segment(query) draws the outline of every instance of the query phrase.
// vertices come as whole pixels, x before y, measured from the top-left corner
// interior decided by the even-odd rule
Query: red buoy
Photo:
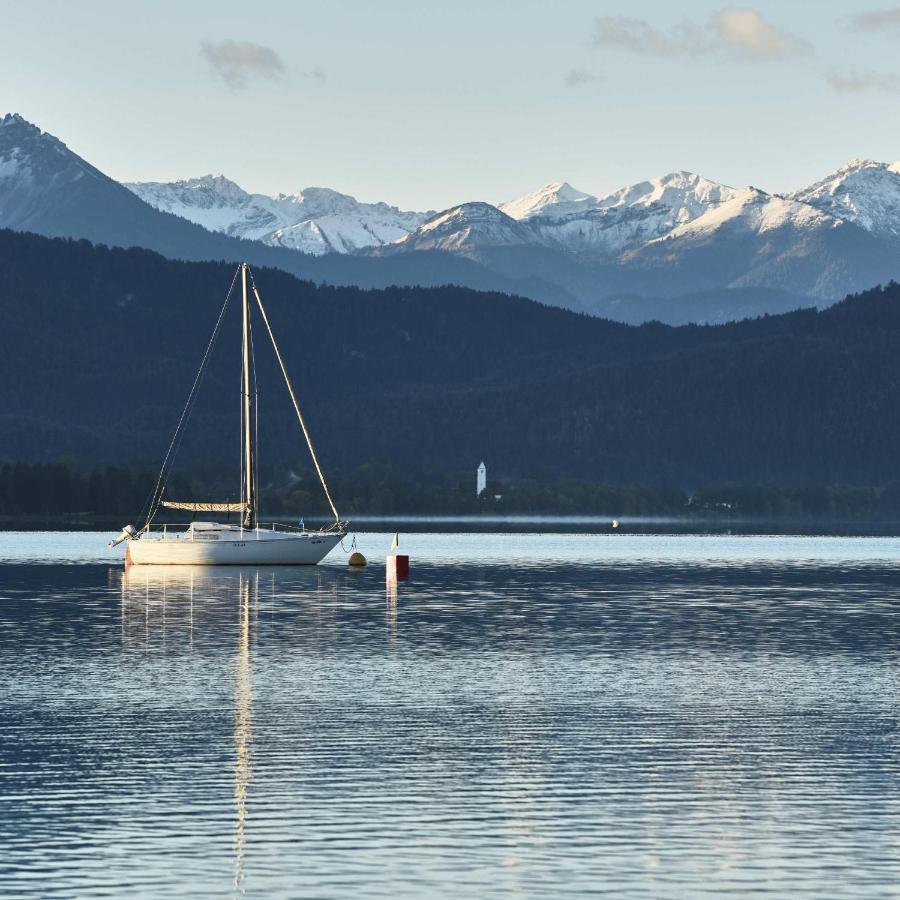
[[[386,557],[386,570],[388,578],[405,579],[409,577],[409,555],[391,554]]]

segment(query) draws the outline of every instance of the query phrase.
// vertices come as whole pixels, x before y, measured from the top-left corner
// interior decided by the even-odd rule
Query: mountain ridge
[[[635,316],[624,309],[623,296],[641,297],[634,307],[674,324],[688,319],[679,317],[677,305],[665,301],[679,297],[690,298],[681,307],[699,321],[720,321],[730,293],[750,289],[794,296],[796,307],[827,304],[874,282],[900,276],[900,201],[900,165],[854,159],[807,188],[785,194],[771,194],[755,187],[735,188],[681,169],[601,195],[591,195],[562,180],[548,183],[527,195],[496,205],[473,200],[426,216],[401,237],[353,247],[346,251],[382,257],[436,249],[467,258],[507,277],[520,272],[542,284],[560,286],[571,299],[569,307],[601,315],[623,315],[630,322]],[[700,314],[697,300],[715,289],[721,292],[707,318]],[[673,279],[658,276],[663,265],[672,265]],[[828,228],[851,227],[837,236],[827,234]],[[734,296],[735,317],[744,308]],[[735,265],[721,265],[729,257]]]
[[[429,213],[405,212],[384,203],[367,204],[358,202],[353,197],[328,188],[310,187],[298,192],[273,195],[251,194],[223,175],[209,175],[169,183],[149,182],[124,184],[127,188],[153,207],[187,218],[211,230],[276,246],[286,246],[315,256],[331,252],[346,253],[398,240],[427,218]]]
[[[98,244],[123,247],[138,246],[158,252],[172,259],[244,261],[277,268],[295,275],[336,284],[352,284],[365,288],[380,288],[395,284],[435,285],[453,283],[478,289],[530,294],[549,304],[570,305],[575,302],[559,285],[531,284],[521,278],[508,278],[485,269],[473,260],[442,253],[428,253],[384,259],[352,254],[308,255],[290,247],[273,246],[212,231],[182,217],[154,208],[70,150],[63,142],[14,113],[0,119],[0,226],[55,237],[83,238]]]
[[[553,305],[634,322],[638,316],[670,322],[729,320],[753,312],[782,311],[786,301],[798,307],[829,305],[847,294],[900,275],[900,165],[853,160],[815,184],[789,194],[768,194],[756,188],[732,188],[682,169],[602,195],[590,195],[560,180],[500,206],[476,200],[434,213],[402,211],[385,203],[365,203],[327,187],[269,196],[250,193],[221,174],[175,182],[120,185],[17,114],[0,121],[0,226],[121,246],[143,246],[177,259],[243,259],[330,283],[376,288],[392,284],[455,285],[517,293]]]

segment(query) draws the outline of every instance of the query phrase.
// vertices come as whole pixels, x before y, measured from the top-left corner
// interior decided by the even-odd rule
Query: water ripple
[[[356,573],[336,565],[297,570],[123,569],[96,561],[85,537],[69,543],[67,566],[40,556],[36,538],[0,545],[0,628],[0,882],[7,897],[238,896],[609,896],[650,898],[735,895],[858,897],[896,896],[900,858],[899,581],[894,568],[898,543],[888,540],[730,538],[652,538],[610,539],[604,560],[589,558],[597,536],[554,536],[543,561],[531,536],[423,536],[410,581],[387,585],[381,565]],[[476,565],[466,560],[473,538],[483,550]]]

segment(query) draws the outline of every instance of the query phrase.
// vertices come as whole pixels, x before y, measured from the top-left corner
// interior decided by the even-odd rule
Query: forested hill
[[[896,480],[900,468],[900,285],[871,291],[822,312],[805,311],[717,327],[626,326],[550,308],[519,298],[452,287],[367,290],[310,284],[275,270],[258,269],[254,273],[326,465],[343,469],[382,460],[434,473],[468,470],[485,458],[496,476],[570,476],[599,481],[686,486],[716,482],[881,484]],[[233,273],[232,264],[173,262],[148,251],[112,249],[0,230],[0,458],[30,461],[155,462],[163,456]],[[180,461],[205,460],[238,465],[239,307],[234,301],[180,453]],[[261,327],[256,327],[255,352],[259,368],[261,465],[301,467],[304,457],[291,410]]]

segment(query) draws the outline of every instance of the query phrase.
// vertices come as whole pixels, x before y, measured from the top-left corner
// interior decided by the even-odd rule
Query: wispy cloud
[[[831,73],[827,79],[829,84],[835,91],[843,93],[856,93],[871,92],[894,93],[900,92],[900,79],[897,75],[871,72],[846,75]]]
[[[807,42],[796,36],[773,25],[755,10],[744,8],[727,8],[716,14],[710,22],[710,27],[722,45],[751,59],[762,61],[773,60],[781,60],[807,53],[811,48]]]
[[[895,29],[900,30],[900,7],[893,7],[860,13],[849,17],[850,24],[855,28],[862,31],[877,31]]]
[[[774,25],[753,9],[730,7],[721,10],[704,23],[698,23],[686,20],[668,30],[658,29],[645,20],[618,16],[601,16],[594,19],[593,44],[599,48],[614,48],[659,58],[687,58],[700,55],[720,54],[752,61],[779,61],[807,53],[812,49],[806,41]]]
[[[327,80],[327,76],[324,70],[319,67],[316,67],[301,73],[304,78],[314,80],[324,84]]]
[[[681,57],[699,52],[705,52],[707,48],[703,31],[688,23],[681,24],[667,33],[655,28],[648,21],[621,16],[599,16],[594,19],[593,43],[595,47],[621,49],[639,54],[663,58]]]
[[[594,74],[584,69],[576,68],[566,73],[563,79],[564,83],[567,87],[576,87],[591,83],[596,83],[604,80],[602,75]]]
[[[228,40],[218,43],[204,42],[201,46],[201,54],[210,65],[212,73],[233,90],[244,89],[252,80],[261,78],[276,80],[284,76],[286,72],[286,66],[276,52],[269,47],[249,42]]]

